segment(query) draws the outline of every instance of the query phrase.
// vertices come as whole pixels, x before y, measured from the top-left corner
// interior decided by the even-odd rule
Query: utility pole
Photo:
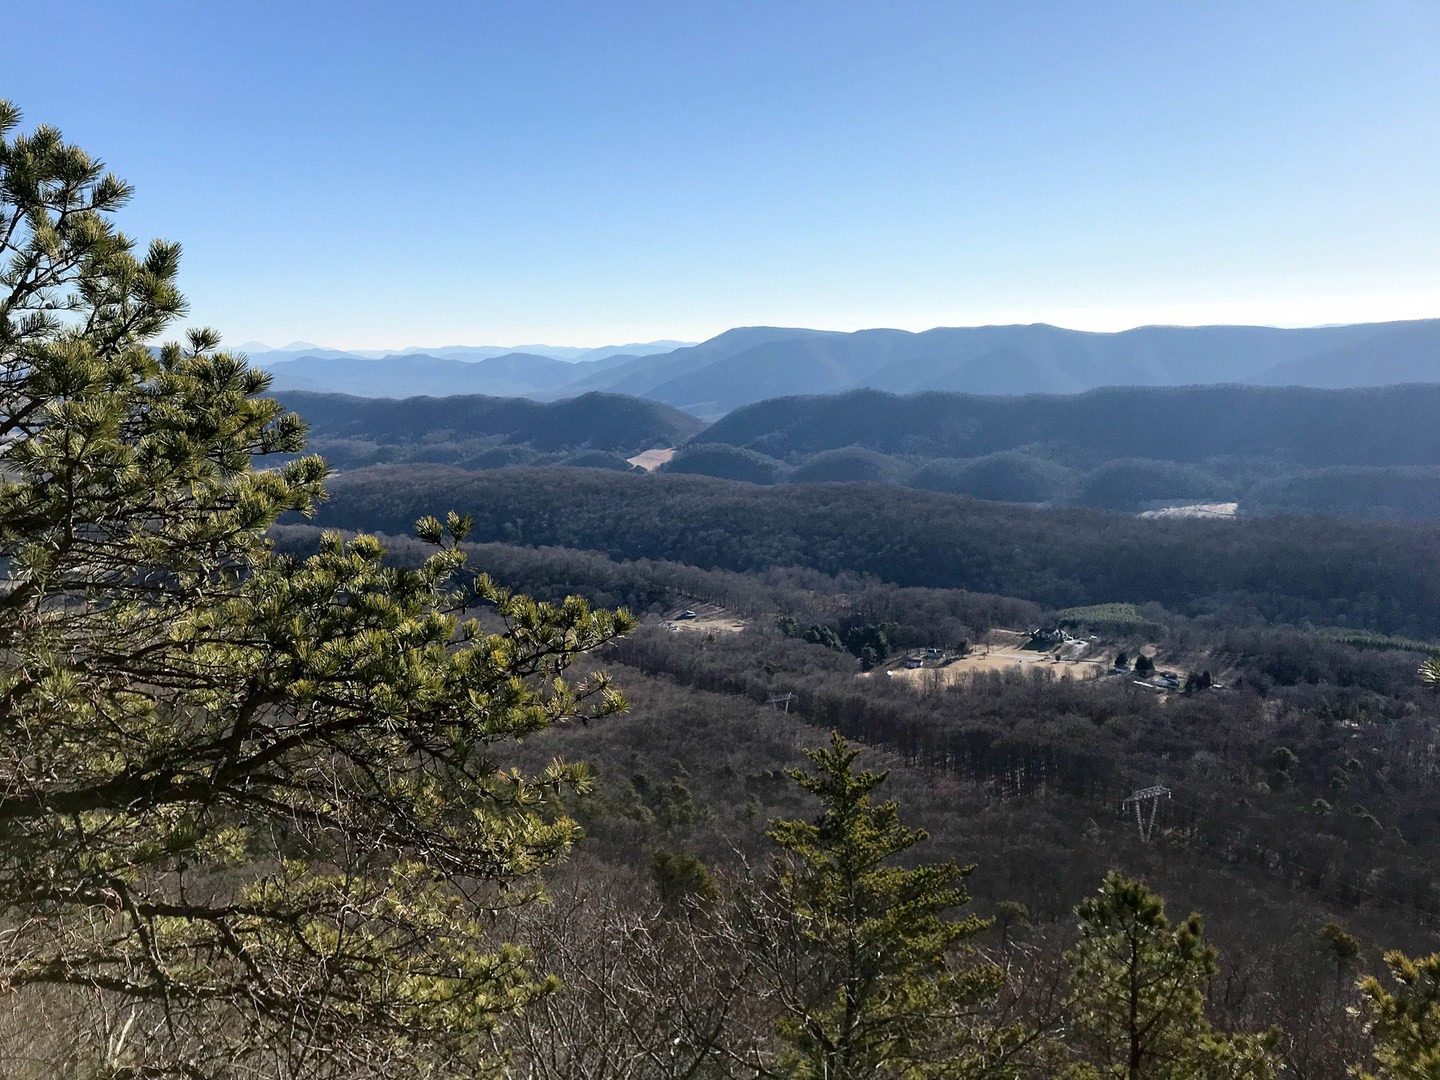
[[[782,702],[784,706],[784,711],[787,715],[789,706],[792,700],[796,700],[796,696],[793,692],[789,692],[783,695],[771,696],[766,703],[775,706],[779,706]]]

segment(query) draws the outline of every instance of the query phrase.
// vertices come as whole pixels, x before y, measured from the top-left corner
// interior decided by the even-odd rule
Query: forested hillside
[[[599,790],[570,804],[591,838],[580,864],[556,879],[570,889],[588,880],[602,926],[635,925],[650,888],[658,905],[727,894],[738,855],[764,862],[766,820],[805,812],[807,804],[775,764],[819,743],[832,727],[864,743],[891,772],[891,793],[932,833],[928,856],[977,863],[966,883],[978,911],[998,918],[983,940],[1027,968],[1015,990],[1024,998],[1072,938],[1067,922],[1109,867],[1143,875],[1181,910],[1203,910],[1225,972],[1210,1007],[1232,1031],[1280,1025],[1278,1057],[1294,1074],[1339,1079],[1367,1045],[1343,981],[1374,954],[1366,943],[1338,963],[1319,931],[1334,925],[1361,942],[1424,951],[1440,925],[1439,835],[1427,795],[1434,761],[1433,697],[1414,676],[1427,643],[1350,630],[1276,625],[1243,604],[1193,617],[1153,602],[1060,611],[1045,603],[963,589],[899,587],[848,570],[832,575],[795,565],[737,570],[694,565],[681,549],[669,560],[582,549],[594,538],[569,535],[570,547],[483,542],[466,547],[477,567],[553,602],[576,593],[598,604],[623,604],[649,617],[640,631],[608,652],[607,665],[632,696],[632,713],[581,732],[556,733],[530,747],[534,757],[584,755],[599,770]],[[729,983],[723,963],[686,988],[662,974],[681,943],[660,944],[646,931],[627,954],[634,976],[668,987],[670,1009],[700,1009]],[[1022,651],[1007,670],[986,665],[1024,627],[1068,624],[1091,645],[1085,661],[1057,661],[1048,647]],[[1180,672],[1182,688],[1158,693],[1118,660],[1143,656],[1154,668]],[[1167,793],[1141,829],[1127,796],[1159,782]],[[315,543],[315,526],[285,526],[275,533],[281,548],[301,552]],[[1364,562],[1379,552],[1357,545],[1366,530],[1346,526],[1338,548]],[[388,537],[392,558],[413,564],[426,550],[411,539]],[[561,1014],[571,1022],[599,1025],[608,1014],[594,1001]],[[936,646],[947,655],[910,673],[902,661]],[[579,942],[537,931],[568,963]],[[690,1028],[664,1029],[703,1061]],[[696,626],[670,620],[687,605],[702,609]],[[619,869],[648,862],[649,880],[626,879]],[[1184,525],[1194,539],[1215,522],[1135,523]],[[1045,1006],[1029,998],[1018,1015],[1041,1016]],[[1228,550],[1238,530],[1268,527],[1222,525]],[[705,504],[734,512],[711,488]],[[730,1034],[744,1039],[745,1021],[736,1015]],[[567,489],[565,506],[587,506]]]
[[[1219,385],[1166,388],[1110,387],[1080,394],[995,397],[953,393],[894,394],[871,390],[828,396],[771,399],[733,411],[693,438],[696,443],[721,443],[757,450],[793,463],[824,450],[860,446],[886,454],[923,458],[974,458],[993,453],[1027,448],[1059,462],[1086,469],[1115,458],[1145,458],[1197,464],[1213,459],[1253,459],[1288,467],[1440,465],[1440,439],[1431,420],[1440,408],[1440,385],[1394,386],[1343,391]]]
[[[703,428],[703,422],[668,406],[619,395],[592,393],[550,404],[519,398],[471,396],[376,399],[342,395],[289,392],[276,395],[287,407],[303,416],[309,428],[309,447],[340,469],[387,462],[430,461],[483,469],[515,464],[574,463],[591,467],[628,468],[624,459],[651,448],[675,446]]]
[[[544,405],[527,399],[478,397],[379,399],[289,392],[279,396],[310,425],[310,445],[338,468],[349,470],[382,463],[425,462],[480,470],[513,466],[562,464],[626,470],[626,459],[648,449],[680,448],[663,470],[765,483],[881,482],[1000,501],[1141,511],[1191,504],[1233,504],[1241,515],[1307,513],[1385,521],[1440,521],[1440,439],[1425,418],[1440,405],[1440,384],[1336,391],[1246,387],[1114,388],[1070,396],[1036,395],[1015,398],[933,393],[899,396],[868,390],[826,397],[777,398],[742,408],[708,427],[688,413],[646,399],[594,392]]]
[[[1440,581],[1432,571],[1440,552],[1440,530],[1425,526],[1377,526],[1299,518],[1240,521],[1142,519],[1086,510],[1037,510],[882,485],[792,485],[769,487],[697,476],[633,476],[578,469],[467,471],[437,466],[365,469],[335,477],[317,522],[402,534],[419,515],[437,506],[473,515],[475,539],[598,550],[617,558],[657,558],[744,572],[787,566],[869,575],[898,585],[958,588],[1015,596],[1058,607],[1119,601],[1158,602],[1190,616],[1238,610],[1266,620],[1348,626],[1423,637],[1440,637]]]
[[[1166,388],[1116,387],[1067,396],[988,397],[933,393],[900,396],[869,390],[822,397],[781,398],[737,409],[694,437],[666,468],[757,482],[840,480],[894,483],[997,500],[1137,511],[1189,503],[1235,503],[1240,514],[1309,513],[1394,521],[1440,520],[1440,438],[1429,418],[1440,406],[1440,384],[1336,390],[1226,386]]]

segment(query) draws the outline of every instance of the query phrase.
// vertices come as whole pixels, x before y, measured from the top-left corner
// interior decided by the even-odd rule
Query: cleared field
[[[955,661],[942,667],[907,668],[902,664],[898,667],[879,669],[874,673],[908,683],[921,687],[937,679],[944,686],[966,681],[983,672],[1042,670],[1056,677],[1095,678],[1109,670],[1109,666],[1101,661],[1054,662],[1050,655],[1031,652],[1021,654],[1003,650],[992,650],[988,656],[983,653]]]
[[[1022,648],[1028,636],[1017,631],[995,630],[988,635],[988,640],[978,646],[967,656],[940,666],[907,667],[904,656],[896,658],[871,674],[896,679],[920,687],[938,682],[943,686],[968,680],[981,673],[992,672],[1044,670],[1057,677],[1094,678],[1110,670],[1108,663],[1102,658],[1056,661],[1052,652]]]
[[[629,464],[639,467],[647,471],[651,471],[668,462],[675,454],[677,448],[673,448],[647,450],[633,457],[626,459]]]
[[[1238,503],[1233,502],[1196,504],[1145,511],[1138,514],[1139,518],[1233,518],[1237,516]]]
[[[704,605],[693,608],[696,617],[688,619],[680,619],[673,616],[664,620],[663,624],[666,628],[679,632],[713,632],[738,633],[746,629],[748,624],[723,608],[711,605]]]

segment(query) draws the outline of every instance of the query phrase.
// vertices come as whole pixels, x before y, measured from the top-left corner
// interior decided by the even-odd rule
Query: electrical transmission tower
[[[784,706],[784,712],[788,714],[789,704],[798,698],[793,692],[782,695],[773,696],[768,699],[767,704],[778,707],[782,702]]]
[[[1153,832],[1159,800],[1163,798],[1170,798],[1172,794],[1170,789],[1161,784],[1134,791],[1131,796],[1122,802],[1122,807],[1133,804],[1138,831],[1143,842],[1148,842]],[[1142,812],[1143,803],[1149,803],[1148,818]]]

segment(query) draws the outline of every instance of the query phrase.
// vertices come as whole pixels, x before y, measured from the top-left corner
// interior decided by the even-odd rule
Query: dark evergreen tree
[[[1316,933],[1316,944],[1319,950],[1329,956],[1335,961],[1336,969],[1335,977],[1337,990],[1344,984],[1347,969],[1359,959],[1362,949],[1360,940],[1348,932],[1339,923],[1332,921],[1322,926]]]
[[[1204,943],[1200,916],[1193,914],[1172,928],[1161,899],[1142,883],[1112,871],[1099,892],[1078,907],[1080,941],[1067,956],[1074,980],[1070,1021],[1073,1040],[1083,1059],[1073,1075],[1118,1080],[1262,1080],[1278,1075],[1271,1034],[1226,1036],[1211,1026],[1204,1013],[1206,989],[1218,970],[1215,949]]]
[[[687,906],[710,904],[719,898],[719,890],[705,864],[691,852],[660,850],[653,855],[651,865],[651,877],[665,910],[670,913],[682,912]]]
[[[860,750],[835,733],[828,748],[806,751],[814,771],[793,770],[790,777],[820,801],[821,813],[815,820],[776,820],[768,834],[790,857],[778,867],[770,892],[771,918],[754,944],[761,971],[782,1011],[779,1029],[785,1048],[768,1069],[785,1077],[838,1080],[880,1076],[983,1076],[995,1051],[995,1037],[956,1037],[972,1022],[969,1011],[998,992],[1002,973],[974,956],[965,944],[989,924],[976,916],[954,919],[953,912],[969,901],[962,881],[974,869],[944,862],[901,868],[894,860],[927,838],[925,832],[902,825],[895,801],[873,802],[872,794],[887,774],[854,769]]]
[[[1372,1069],[1357,1068],[1356,1075],[1362,1080],[1431,1080],[1440,1075],[1440,953],[1414,960],[1397,950],[1385,955],[1385,962],[1394,985],[1393,991],[1372,976],[1361,983],[1362,1012],[1374,1042]]]

